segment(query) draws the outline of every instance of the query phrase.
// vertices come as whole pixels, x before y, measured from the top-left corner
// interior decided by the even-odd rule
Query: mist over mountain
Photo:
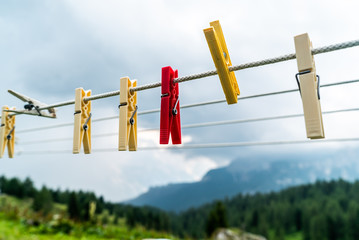
[[[127,201],[126,203],[139,206],[148,205],[160,208],[164,210],[179,212],[192,207],[196,207],[214,200],[230,197],[240,193],[252,194],[258,192],[266,193],[264,192],[277,191],[291,186],[314,182],[317,180],[328,180],[341,178],[350,181],[357,179],[359,175],[359,165],[353,160],[343,160],[327,159],[317,158],[319,159],[298,160],[289,160],[269,161],[236,159],[227,166],[208,171],[200,181],[191,183],[179,183],[150,188],[147,192],[134,199]]]

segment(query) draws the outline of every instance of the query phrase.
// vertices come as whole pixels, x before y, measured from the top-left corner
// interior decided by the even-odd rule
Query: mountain
[[[188,183],[181,183],[171,184],[164,186],[150,188],[147,192],[134,199],[127,201],[126,203],[139,206],[146,205],[157,207],[164,210],[177,212],[185,210],[192,207],[196,207],[214,200],[233,196],[239,193],[243,193],[252,194],[258,192],[263,192],[277,191],[291,186],[314,182],[317,180],[328,180],[341,178],[350,181],[355,180],[359,174],[359,165],[352,161],[338,161],[331,159],[323,161],[322,159],[314,160],[284,160],[268,162],[257,160],[245,160],[237,159],[227,166],[211,170],[198,182]]]

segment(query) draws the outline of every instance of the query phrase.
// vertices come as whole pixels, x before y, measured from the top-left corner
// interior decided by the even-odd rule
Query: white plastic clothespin
[[[312,53],[312,44],[307,33],[305,33],[294,37],[298,70],[296,77],[302,100],[306,128],[307,138],[314,139],[319,139],[325,137],[323,124],[319,90],[320,85],[319,80],[319,76],[316,75],[316,71],[314,59]]]

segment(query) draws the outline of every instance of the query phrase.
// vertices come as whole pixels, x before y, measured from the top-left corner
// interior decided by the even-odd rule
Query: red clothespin
[[[178,77],[178,70],[173,71],[171,67],[162,67],[161,98],[161,108],[160,131],[160,144],[168,144],[170,135],[171,133],[172,143],[175,144],[181,144],[181,134],[180,113],[179,94],[179,90],[178,83],[174,83],[173,80]]]

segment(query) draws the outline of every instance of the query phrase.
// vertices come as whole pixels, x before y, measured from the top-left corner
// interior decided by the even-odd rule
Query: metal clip
[[[174,108],[172,109],[172,113],[173,115],[177,115],[177,112],[178,114],[176,107],[177,109],[177,105],[179,101],[179,97],[178,97],[175,104]]]
[[[87,131],[88,127],[88,125],[87,125],[89,121],[92,116],[92,113],[90,113],[89,116],[86,121],[84,125],[83,126],[84,131]]]
[[[12,136],[11,135],[14,130],[15,130],[15,126],[14,126],[6,137],[8,139],[6,140],[11,140]]]
[[[122,102],[119,106],[118,104],[118,108],[123,107],[121,106],[126,106],[127,104],[127,102],[123,103]]]
[[[298,76],[301,75],[306,74],[311,72],[311,70],[305,70],[307,71],[300,72],[295,75],[295,76],[297,83],[300,93],[301,95],[301,90]],[[318,100],[320,100],[320,79],[319,75],[316,75],[317,79],[318,79],[317,90]]]
[[[135,121],[134,122],[134,117],[138,109],[138,107],[136,104],[136,108],[131,117],[129,120],[129,123],[132,125],[134,125]]]
[[[30,104],[26,104],[25,103],[24,108],[30,111],[35,107],[32,103],[28,103]]]
[[[39,116],[42,116],[40,109],[39,111],[39,106],[35,106],[35,110],[38,112]]]

